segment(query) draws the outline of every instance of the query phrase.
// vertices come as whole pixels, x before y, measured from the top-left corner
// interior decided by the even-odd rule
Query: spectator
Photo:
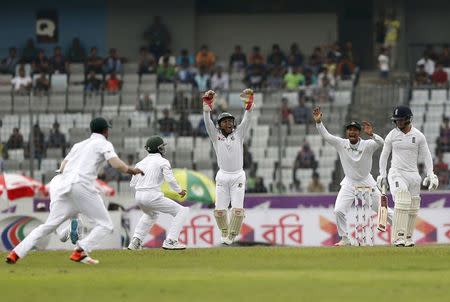
[[[19,62],[19,58],[17,56],[17,49],[14,47],[10,47],[9,50],[9,55],[1,61],[0,68],[0,73],[4,73],[13,75],[15,74],[16,66]]]
[[[385,36],[384,47],[388,49],[390,54],[388,55],[391,59],[391,66],[392,68],[396,68],[397,58],[398,60],[397,53],[397,43],[399,34],[400,26],[400,22],[396,17],[396,13],[392,12],[385,21],[384,23],[386,31]]]
[[[102,88],[102,83],[101,79],[97,78],[95,71],[91,70],[88,75],[85,81],[83,82],[85,86],[84,85],[84,89],[87,94],[91,94],[93,93],[98,94]]]
[[[293,112],[291,108],[288,103],[288,99],[284,97],[282,98],[281,113],[281,123],[284,124],[291,125],[293,122]]]
[[[88,73],[92,71],[94,71],[94,73],[103,73],[103,60],[97,53],[98,51],[96,47],[92,47],[90,50],[90,53],[86,60],[85,68],[85,72]]]
[[[430,83],[430,79],[429,76],[425,70],[425,66],[422,64],[418,66],[418,69],[415,74],[415,84],[416,86],[427,85]]]
[[[211,90],[227,91],[229,88],[229,76],[227,72],[223,72],[223,70],[222,66],[217,66],[216,71],[212,76],[211,79]]]
[[[443,122],[440,127],[439,144],[440,153],[441,152],[450,152],[450,126],[449,119],[448,117],[444,117]]]
[[[153,109],[153,102],[154,104],[152,97],[149,93],[144,93],[140,95],[139,98],[137,109],[143,111],[152,111]]]
[[[160,83],[164,82],[168,82],[170,83],[174,81],[176,72],[175,73],[175,68],[174,66],[169,64],[169,57],[164,57],[162,65],[159,66],[157,70],[158,82]]]
[[[327,69],[327,67],[323,66],[320,71],[320,72],[317,77],[317,86],[320,88],[327,86],[331,87],[335,87],[336,83],[335,79],[334,74],[329,72]],[[327,83],[324,82],[327,81]]]
[[[169,65],[174,66],[175,68],[176,63],[176,59],[174,55],[173,57],[171,50],[169,49],[167,49],[165,53],[159,58],[158,62],[158,66],[162,65],[165,59],[167,58],[168,60]]]
[[[355,66],[349,58],[350,57],[344,56],[343,56],[340,63],[338,64],[336,72],[338,77],[340,77],[341,80],[350,80],[355,70]]]
[[[180,66],[187,63],[188,66],[193,66],[194,64],[194,57],[191,55],[189,53],[187,49],[182,49],[179,56],[176,59],[176,65],[179,66]]]
[[[283,73],[283,68],[281,67],[274,67],[272,69],[267,77],[266,84],[267,88],[277,90],[282,88],[284,84]]]
[[[249,150],[247,144],[244,143],[243,146],[243,168],[244,170],[251,169],[253,165],[253,159],[252,155]]]
[[[438,62],[442,64],[444,68],[450,68],[450,52],[449,47],[448,45],[444,45],[443,50],[439,57],[439,61]]]
[[[447,86],[448,82],[448,75],[446,71],[444,71],[442,63],[438,63],[434,72],[431,78],[433,84],[439,87],[442,87]]]
[[[229,64],[229,70],[232,71],[236,71],[238,72],[245,69],[247,65],[247,60],[245,55],[242,51],[242,49],[240,45],[236,45],[234,49],[234,52],[230,55]]]
[[[43,157],[45,150],[45,142],[44,135],[40,128],[38,124],[35,124],[32,130],[33,132],[33,141],[31,138],[31,134],[30,132],[29,142],[33,142],[34,144],[34,158],[38,159],[40,161]]]
[[[327,75],[324,75],[320,80],[320,84],[317,88],[313,88],[313,97],[315,101],[321,104],[327,103],[331,101],[333,98],[334,94],[334,90],[329,79]]]
[[[448,164],[443,161],[443,154],[444,153],[440,152],[437,155],[437,159],[435,164],[434,165],[434,173],[438,176],[439,180],[439,187],[442,188],[446,188],[449,184],[449,180],[450,172],[448,168]]]
[[[59,123],[55,122],[53,125],[53,129],[50,131],[48,145],[51,148],[62,148],[63,150],[63,155],[65,152],[66,142],[66,138],[64,133],[60,132],[60,127]]]
[[[335,77],[337,66],[336,62],[331,58],[328,57],[326,60],[326,62],[323,66],[323,68],[325,68],[327,72],[328,77],[331,79],[333,78],[334,79]]]
[[[286,64],[286,58],[284,54],[281,50],[278,44],[273,44],[272,48],[272,52],[268,55],[267,60],[267,64],[268,64],[270,68],[276,66],[278,67],[283,66],[283,68]]]
[[[155,16],[153,22],[144,34],[144,38],[148,41],[149,50],[155,57],[158,61],[161,55],[162,56],[170,46],[171,40],[171,36],[168,29],[166,25],[161,22],[161,16]]]
[[[197,67],[201,68],[202,66],[206,67],[207,70],[209,70],[214,66],[216,58],[213,52],[209,51],[207,45],[202,45],[202,46],[199,52],[197,53],[196,58],[196,63]]]
[[[114,72],[114,73],[118,74],[122,74],[123,70],[123,63],[121,58],[119,58],[117,50],[118,49],[112,48],[109,51],[109,56],[105,59],[104,63],[104,67],[105,73],[110,74]]]
[[[32,84],[32,80],[30,76],[26,76],[24,67],[21,66],[19,69],[18,75],[15,76],[11,81],[12,87],[13,85],[13,90],[15,94],[28,94],[31,88]]]
[[[435,68],[435,63],[434,61],[430,59],[428,53],[425,51],[422,58],[417,61],[416,66],[424,65],[425,69],[425,70],[430,77],[434,72]]]
[[[33,74],[46,73],[50,73],[50,63],[48,59],[45,55],[45,54],[44,50],[39,50],[37,57],[33,60],[32,65],[32,72]]]
[[[324,185],[320,182],[319,175],[317,172],[314,172],[312,176],[312,180],[308,186],[307,189],[308,192],[313,193],[318,193],[325,192],[325,190]]]
[[[121,81],[117,76],[115,72],[111,72],[111,74],[106,78],[105,85],[105,91],[111,94],[115,94],[119,92],[121,88]]]
[[[379,74],[381,79],[385,80],[388,79],[389,75],[389,57],[385,48],[382,48],[381,51],[380,55],[378,57],[378,65],[380,73]]]
[[[162,134],[164,136],[170,136],[175,132],[176,124],[175,120],[174,119],[170,117],[170,113],[168,108],[167,110],[167,108],[163,110],[163,118],[159,119],[158,122],[159,126],[159,130]]]
[[[189,84],[194,82],[195,72],[194,68],[191,65],[188,58],[187,57],[183,57],[179,66],[178,69],[176,76],[178,82],[184,83],[188,83]]]
[[[29,38],[26,43],[25,47],[22,50],[22,57],[21,61],[24,63],[32,63],[35,59],[37,56],[38,50],[35,48],[33,39]]]
[[[357,61],[353,51],[353,46],[352,42],[348,41],[345,44],[343,54],[341,58],[341,60],[343,56],[347,57],[354,65],[356,61]]]
[[[199,91],[206,91],[209,89],[210,85],[210,77],[206,72],[206,67],[204,66],[200,66],[199,71],[199,72],[196,76],[195,74],[194,81],[196,86]]]
[[[303,74],[301,72],[301,67],[293,67],[292,70],[285,74],[284,79],[284,87],[290,90],[295,90],[299,88],[299,86],[304,84],[305,78]]]
[[[182,112],[180,115],[180,118],[178,122],[177,123],[177,132],[178,136],[192,136],[193,134],[193,128],[191,123],[186,112]]]
[[[247,66],[246,75],[244,79],[244,81],[248,87],[252,88],[253,89],[263,89],[261,88],[265,85],[266,77],[266,68],[263,62],[260,58],[257,57],[252,60],[253,63],[251,63]]]
[[[206,126],[204,120],[205,119],[200,119],[196,130],[196,134],[197,136],[205,138],[208,137],[208,134],[206,130]]]
[[[299,49],[298,44],[296,43],[292,43],[290,47],[290,51],[287,57],[287,63],[288,67],[301,67],[303,63],[303,56]]]
[[[75,37],[72,41],[71,45],[70,45],[66,56],[70,62],[77,63],[84,63],[86,58],[86,51],[84,47],[82,45],[79,38]]]
[[[439,57],[432,44],[427,44],[426,47],[425,51],[430,59],[434,61],[436,63],[438,61]]]
[[[6,148],[7,150],[20,149],[24,147],[24,144],[23,137],[18,128],[13,128],[13,132],[10,136],[6,144]]]
[[[309,143],[305,141],[303,144],[302,148],[298,153],[294,163],[294,169],[314,169],[317,167],[317,163],[315,159],[315,156],[312,150],[309,145]]]
[[[41,73],[40,75],[35,81],[34,91],[36,95],[40,95],[47,94],[49,90],[50,86],[50,82],[49,79],[45,73]]]
[[[139,75],[155,73],[157,69],[157,66],[155,58],[152,54],[148,52],[147,48],[143,47],[141,47],[139,53],[139,62],[138,71]]]
[[[331,45],[330,50],[327,55],[327,59],[328,58],[335,62],[339,62],[342,56],[342,54],[340,50],[340,46],[338,42],[336,42]]]
[[[305,99],[303,95],[301,95],[298,100],[298,104],[293,110],[293,118],[295,123],[298,124],[306,124],[310,122],[311,120],[312,113],[311,112],[311,108],[305,105]]]
[[[318,72],[319,68],[323,65],[324,61],[324,57],[322,51],[323,50],[319,47],[315,47],[309,59],[309,66],[315,73]]]
[[[264,181],[262,177],[256,177],[255,182],[254,193],[266,193],[268,192],[266,186],[264,185]]]
[[[260,47],[258,46],[254,46],[252,50],[252,52],[249,56],[248,64],[254,65],[263,64],[264,64],[264,58],[260,52]]]
[[[69,64],[69,63],[62,54],[62,52],[61,47],[58,46],[54,48],[54,55],[50,60],[51,71],[54,73],[58,73],[63,74],[67,73]]]

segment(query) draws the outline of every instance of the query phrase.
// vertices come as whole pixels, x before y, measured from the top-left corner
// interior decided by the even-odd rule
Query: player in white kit
[[[250,124],[250,111],[253,105],[253,91],[250,89],[245,89],[240,97],[245,100],[245,112],[241,123],[236,128],[234,115],[224,112],[219,115],[216,127],[211,119],[210,114],[214,101],[215,92],[210,90],[203,97],[203,106],[204,110],[203,115],[207,132],[212,142],[217,158],[219,170],[216,176],[216,201],[214,215],[218,226],[221,231],[221,242],[227,245],[232,244],[236,236],[240,233],[240,229],[245,215],[244,204],[243,206],[245,192],[246,176],[243,167],[243,144],[245,136]],[[231,202],[231,213],[229,221],[228,219],[228,208]]]
[[[388,180],[391,193],[393,197],[395,205],[394,210],[394,217],[392,229],[392,242],[395,246],[402,247],[413,247],[415,244],[412,238],[415,227],[416,220],[420,206],[420,191],[421,177],[418,171],[418,162],[424,162],[427,175],[424,179],[423,185],[428,187],[429,190],[435,190],[439,184],[438,177],[434,174],[432,158],[425,136],[419,130],[412,126],[411,121],[413,115],[409,107],[401,105],[395,108],[391,119],[397,125],[386,137],[382,153],[380,159],[380,174],[377,179],[377,183],[378,187],[386,185]],[[392,152],[391,168],[386,182],[388,157]]]
[[[347,221],[346,216],[352,205],[355,199],[355,187],[360,186],[367,186],[372,188],[371,196],[372,200],[372,209],[377,213],[381,197],[381,194],[377,187],[374,179],[370,173],[372,166],[372,158],[375,151],[383,146],[384,140],[378,135],[373,133],[373,126],[368,122],[363,122],[364,132],[372,139],[364,140],[360,138],[361,126],[358,122],[353,121],[346,125],[346,139],[331,135],[322,123],[322,113],[319,106],[313,110],[313,117],[316,123],[316,127],[319,132],[326,142],[333,146],[338,153],[345,176],[340,184],[341,186],[336,201],[334,211],[336,218],[338,233],[341,238],[340,242],[336,243],[336,246],[352,245],[347,229]],[[388,216],[389,223],[391,220],[393,211],[389,209]]]
[[[134,250],[142,249],[142,242],[145,236],[156,221],[158,217],[159,213],[166,213],[175,217],[166,239],[163,243],[163,249],[174,250],[181,250],[187,247],[177,241],[184,223],[189,213],[189,208],[185,207],[170,199],[165,197],[161,191],[161,186],[165,179],[169,183],[170,187],[182,197],[186,196],[186,191],[179,186],[173,174],[169,161],[163,157],[166,152],[166,145],[161,137],[157,136],[153,136],[148,139],[145,146],[146,150],[149,154],[135,166],[143,171],[146,175],[136,175],[131,179],[130,186],[136,188],[135,198],[139,206],[144,213],[135,228],[134,234],[130,243],[127,249]]]
[[[19,258],[23,258],[36,244],[40,239],[56,230],[65,220],[82,214],[95,223],[91,232],[83,239],[77,242],[70,259],[76,262],[88,264],[97,264],[98,260],[93,259],[88,255],[101,241],[107,235],[113,232],[113,223],[95,186],[95,181],[101,167],[108,161],[110,165],[123,173],[134,175],[143,173],[140,169],[128,167],[116,154],[113,146],[107,139],[110,126],[106,120],[100,117],[92,120],[90,126],[92,134],[89,138],[74,145],[69,153],[61,163],[60,174],[50,183],[50,212],[46,222],[36,228],[18,245],[10,252],[6,259],[6,263],[15,264]]]

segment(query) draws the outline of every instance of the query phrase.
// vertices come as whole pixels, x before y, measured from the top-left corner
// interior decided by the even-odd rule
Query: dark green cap
[[[92,133],[100,133],[104,131],[105,129],[110,128],[111,128],[111,126],[107,121],[107,120],[102,117],[95,117],[90,123],[90,129]]]
[[[229,118],[234,120],[236,118],[233,115],[227,112],[225,112],[221,113],[218,117],[217,122],[219,125],[220,123],[223,119]]]
[[[345,126],[346,130],[347,129],[351,127],[354,127],[358,129],[360,132],[362,129],[362,127],[360,123],[356,121],[352,121],[348,123]]]

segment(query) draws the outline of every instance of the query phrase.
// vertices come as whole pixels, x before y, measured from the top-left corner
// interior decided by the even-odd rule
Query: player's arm
[[[372,124],[368,121],[363,121],[362,123],[363,127],[363,131],[372,139],[370,142],[370,144],[373,148],[375,150],[384,145],[384,139],[380,136],[374,133],[374,128]]]
[[[390,134],[389,133],[385,140],[380,158],[379,163],[379,176],[385,178],[387,177],[387,170],[388,160],[390,155],[392,151],[392,143],[390,138]]]
[[[120,172],[132,175],[140,174],[144,175],[144,172],[138,168],[136,168],[130,167],[123,162],[118,156],[116,156],[109,159],[108,158],[108,163],[114,168],[120,171]]]
[[[247,132],[249,127],[250,127],[251,115],[250,113],[253,107],[254,101],[254,93],[252,89],[246,89],[241,93],[240,97],[244,102],[245,110],[243,118],[236,130],[240,135],[243,138]]]
[[[167,161],[166,160],[162,166],[162,170],[165,181],[169,184],[173,191],[177,192],[183,198],[186,194],[186,190],[182,189],[181,187],[174,176],[169,162]]]
[[[419,143],[419,161],[423,161],[425,166],[425,170],[427,174],[428,175],[424,178],[423,185],[428,187],[428,190],[435,190],[439,186],[439,182],[438,177],[434,174],[433,167],[433,163],[431,153],[427,144],[425,136],[421,136]]]
[[[342,140],[339,137],[331,135],[325,127],[322,122],[322,113],[319,106],[313,109],[313,118],[316,124],[316,128],[318,129],[319,133],[325,140],[327,142],[334,146],[338,145],[338,143]]]
[[[213,138],[216,130],[216,128],[213,121],[212,121],[210,113],[214,104],[215,92],[211,90],[210,90],[206,92],[202,98],[203,104],[203,116],[206,129],[207,132],[211,140],[214,142]]]

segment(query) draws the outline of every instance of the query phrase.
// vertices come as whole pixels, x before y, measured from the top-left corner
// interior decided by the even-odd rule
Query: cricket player
[[[394,217],[392,231],[392,242],[395,246],[402,247],[413,247],[415,244],[412,238],[415,227],[416,220],[420,206],[420,189],[421,179],[418,169],[418,162],[424,162],[427,175],[424,179],[423,185],[428,187],[429,190],[435,190],[439,184],[438,177],[434,174],[432,158],[425,136],[419,130],[412,126],[411,122],[413,115],[409,107],[401,105],[395,108],[391,119],[396,126],[386,137],[380,160],[380,174],[377,179],[377,183],[378,187],[386,185],[388,180],[391,193],[395,202],[394,211]],[[392,152],[391,168],[386,182],[388,157]]]
[[[92,134],[89,138],[74,145],[69,153],[62,162],[60,168],[60,174],[50,183],[50,212],[46,222],[36,228],[18,245],[10,252],[6,259],[7,263],[13,264],[25,256],[36,244],[40,239],[56,230],[66,220],[81,214],[95,222],[94,228],[86,237],[78,241],[70,259],[76,262],[87,264],[99,264],[98,260],[92,258],[88,255],[101,241],[103,237],[113,232],[113,223],[95,186],[95,181],[101,167],[108,161],[110,165],[123,173],[134,175],[144,173],[138,168],[128,167],[117,155],[112,144],[107,140],[110,126],[104,118],[98,117],[92,120],[90,124]]]
[[[169,161],[163,157],[166,152],[166,144],[160,136],[152,136],[146,142],[145,149],[149,154],[135,166],[144,172],[144,175],[136,175],[131,178],[130,186],[136,188],[135,198],[139,206],[144,213],[141,217],[135,229],[134,234],[130,243],[128,249],[133,250],[142,249],[142,241],[152,226],[157,220],[159,213],[166,213],[172,215],[174,219],[168,233],[167,237],[163,243],[162,248],[169,250],[181,250],[186,248],[186,246],[178,242],[178,237],[187,218],[189,213],[189,208],[185,207],[170,199],[165,197],[161,191],[161,186],[164,180],[168,182],[171,188],[182,197],[186,196],[186,191],[179,186],[173,174]]]
[[[216,178],[216,201],[214,215],[218,226],[221,231],[221,239],[222,243],[228,245],[232,244],[236,236],[240,233],[240,229],[245,215],[245,211],[243,205],[245,191],[246,177],[243,167],[243,144],[245,136],[250,124],[250,112],[253,106],[253,91],[250,89],[245,89],[240,97],[245,101],[245,111],[242,122],[236,127],[235,122],[235,117],[229,113],[223,112],[218,116],[217,129],[209,115],[214,103],[215,92],[210,90],[203,95],[203,116],[207,132],[212,143],[216,154],[219,168]],[[231,216],[228,221],[228,208],[231,201]]]
[[[338,153],[345,176],[340,184],[341,186],[336,201],[334,211],[336,218],[338,233],[341,239],[335,246],[342,246],[351,245],[350,237],[348,233],[346,216],[352,205],[355,199],[355,186],[368,186],[373,188],[371,196],[372,200],[372,209],[377,213],[381,197],[381,194],[377,187],[374,179],[370,173],[372,166],[372,157],[375,151],[383,146],[384,140],[378,135],[373,133],[373,126],[367,121],[363,121],[363,128],[358,122],[354,121],[346,124],[346,139],[331,135],[322,123],[322,113],[319,106],[313,110],[313,118],[316,123],[316,127],[319,132],[326,142],[333,146]],[[359,137],[362,129],[372,139],[364,140]],[[388,215],[388,220],[391,221],[392,215],[392,210]]]

